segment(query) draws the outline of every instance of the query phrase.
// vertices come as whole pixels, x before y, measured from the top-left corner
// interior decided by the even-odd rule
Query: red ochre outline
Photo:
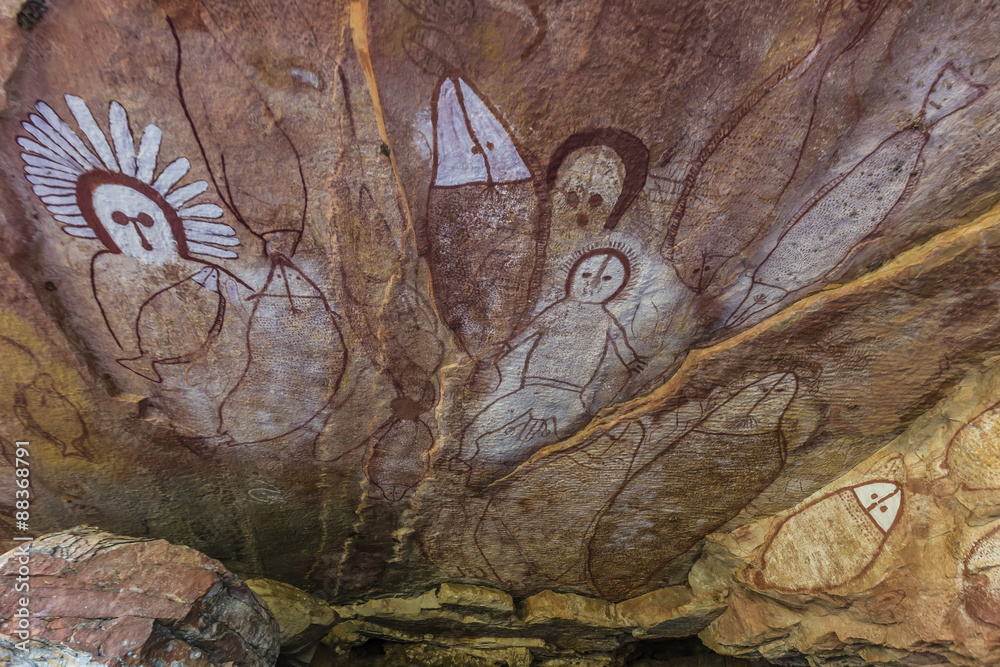
[[[612,128],[595,128],[576,133],[567,138],[556,150],[550,158],[545,177],[546,186],[551,194],[557,179],[559,170],[567,157],[573,152],[580,149],[595,146],[605,146],[615,151],[625,166],[625,176],[622,186],[621,193],[604,226],[608,230],[614,229],[623,215],[632,204],[644,187],[648,176],[649,150],[639,138],[628,132]]]
[[[904,499],[903,488],[899,481],[891,479],[874,479],[841,488],[826,494],[810,502],[798,510],[782,519],[771,531],[765,540],[762,552],[758,559],[757,566],[752,575],[752,583],[762,590],[774,590],[789,593],[814,592],[841,588],[858,579],[868,572],[880,556],[890,535],[899,522],[904,510]],[[786,588],[767,584],[764,580],[764,571],[767,566],[767,555],[774,540],[789,520],[810,508],[834,496],[850,491],[854,501],[860,505],[870,521],[875,522],[868,514],[868,508],[861,504],[854,490],[860,487],[876,483],[888,483],[896,486],[900,495],[900,507],[891,525],[884,531],[876,524],[876,528],[883,533],[882,539],[877,548],[875,554],[858,573],[839,584],[797,588]]]
[[[97,215],[93,203],[93,195],[98,186],[110,184],[127,187],[140,193],[158,206],[169,224],[177,246],[177,252],[182,258],[194,261],[189,252],[184,231],[183,223],[177,212],[165,199],[162,195],[151,186],[137,179],[118,172],[102,170],[92,170],[79,175],[76,186],[76,194],[77,204],[85,221],[108,251],[115,254],[122,254],[122,250],[115,243]]]

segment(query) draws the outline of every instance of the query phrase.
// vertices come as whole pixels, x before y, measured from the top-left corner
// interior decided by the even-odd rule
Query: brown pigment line
[[[690,376],[690,371],[702,361],[745,343],[773,327],[792,322],[802,313],[819,304],[836,301],[874,285],[891,285],[910,271],[939,266],[955,260],[958,256],[977,247],[982,233],[991,229],[1000,230],[1000,204],[970,222],[941,232],[920,245],[905,251],[870,273],[864,274],[845,284],[831,286],[799,300],[743,332],[708,347],[690,349],[677,369],[666,382],[649,393],[609,408],[569,438],[546,446],[534,453],[523,465],[578,445],[602,429],[608,428],[618,421],[642,416],[664,398],[674,394]]]

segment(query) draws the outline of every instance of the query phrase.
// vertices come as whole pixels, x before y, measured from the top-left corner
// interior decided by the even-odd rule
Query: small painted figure
[[[522,332],[509,341],[499,362],[527,346],[518,388],[504,393],[506,383],[502,382],[498,390],[502,395],[477,414],[463,433],[460,457],[471,466],[471,486],[484,486],[509,472],[543,446],[567,437],[608,402],[599,394],[606,383],[597,381],[604,363],[617,361],[626,372],[640,372],[645,363],[630,344],[625,328],[607,308],[608,303],[623,293],[631,278],[631,263],[627,255],[617,248],[604,247],[591,250],[580,256],[569,270],[563,297],[540,312]]]

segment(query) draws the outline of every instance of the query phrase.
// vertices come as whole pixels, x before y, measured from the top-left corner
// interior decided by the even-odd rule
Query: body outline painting
[[[720,402],[706,405],[703,413],[686,426],[660,451],[631,470],[593,518],[587,529],[584,544],[587,577],[591,587],[603,596],[620,601],[635,594],[651,581],[658,572],[708,533],[722,525],[766,489],[784,469],[789,451],[783,422],[799,392],[800,378],[793,370],[774,372],[746,384]],[[724,495],[710,502],[703,502],[694,510],[711,519],[699,535],[679,535],[673,522],[678,516],[676,499],[700,484],[719,488],[718,474],[727,482],[736,483]],[[686,461],[694,462],[705,481],[676,477]],[[634,532],[631,551],[622,551],[619,540],[622,530],[630,527]],[[738,469],[753,470],[755,474],[743,479],[733,473]],[[643,437],[652,443],[659,439],[648,427]],[[622,560],[628,560],[632,567],[623,571],[620,567]],[[670,537],[669,547],[660,543]]]
[[[527,321],[536,304],[543,273],[551,216],[551,202],[534,158],[520,143],[508,122],[491,101],[462,74],[452,70],[439,80],[431,96],[431,119],[434,141],[425,215],[414,222],[418,253],[427,260],[435,305],[443,323],[454,335],[459,346],[484,371],[491,369],[490,361],[502,352],[502,346]]]
[[[349,356],[343,334],[337,322],[340,317],[332,308],[319,286],[281,253],[271,257],[271,265],[264,287],[247,299],[253,301],[245,334],[246,360],[238,379],[218,407],[219,433],[218,443],[243,445],[269,442],[298,431],[318,418],[334,401],[340,391]],[[317,385],[322,391],[298,395],[297,388],[309,384],[297,382],[295,386],[287,387],[282,405],[304,407],[305,415],[285,415],[283,419],[275,420],[272,413],[261,419],[239,416],[244,405],[253,405],[252,398],[273,379],[276,362],[272,359],[259,360],[260,350],[270,351],[271,346],[255,341],[254,331],[261,329],[272,336],[285,331],[274,331],[271,322],[304,330],[330,325],[328,346],[304,347],[299,356],[305,377],[319,369]],[[295,399],[289,404],[289,393]]]
[[[753,89],[702,147],[683,181],[682,189],[667,221],[667,232],[660,249],[664,259],[672,263],[679,279],[696,294],[720,288],[725,267],[746,252],[774,220],[789,187],[795,182],[810,143],[824,79],[832,66],[872,31],[893,0],[860,0],[854,3],[837,0],[825,0],[820,6],[804,50],[782,64]]]
[[[253,149],[230,146],[230,136],[213,132],[228,115],[228,109],[216,107],[217,97],[199,78],[186,79],[184,45],[173,17],[165,17],[176,48],[174,80],[179,103],[219,201],[239,225],[262,244],[261,258],[267,261],[266,277],[237,308],[245,318],[238,369],[214,411],[218,429],[203,442],[211,450],[220,445],[243,445],[265,443],[309,429],[313,444],[326,423],[332,406],[343,385],[350,356],[338,320],[342,317],[331,305],[319,283],[294,261],[306,227],[309,194],[301,154],[277,115],[257,89],[241,77],[234,58],[213,33],[206,53],[222,57],[214,64],[240,84],[232,84],[248,97],[248,108],[258,112],[235,117],[237,128],[226,125],[230,132],[242,132],[257,139]],[[267,157],[286,167],[267,179],[235,175],[227,169],[227,151],[233,147],[237,158],[264,158],[264,144],[271,150]],[[276,209],[263,199],[275,184],[283,184],[293,193],[292,203]],[[298,378],[289,382],[280,371],[286,363],[298,364],[300,376],[317,380],[312,386]],[[240,299],[234,284],[226,288],[234,304]],[[309,344],[307,334],[319,337],[322,342]],[[245,406],[267,406],[245,413]],[[270,401],[274,395],[282,395],[282,401]],[[196,48],[194,58],[204,57]],[[260,117],[270,121],[260,125]]]
[[[505,351],[495,360],[498,366],[526,346],[523,362],[510,364],[519,370],[519,384],[510,391],[501,371],[501,382],[495,393],[501,394],[475,415],[462,432],[458,458],[470,468],[470,484],[474,487],[483,487],[504,476],[542,447],[567,437],[609,401],[597,399],[595,392],[601,389],[600,370],[613,356],[630,375],[641,371],[646,361],[632,346],[625,327],[607,307],[608,303],[624,294],[632,281],[633,262],[625,251],[616,247],[603,246],[583,251],[568,269],[562,297],[539,312],[520,333],[505,343]],[[603,331],[594,337],[589,354],[578,354],[570,369],[559,355],[568,340],[581,338],[574,332],[574,323],[602,321]],[[527,398],[530,406],[523,410],[518,406]],[[569,381],[565,376],[574,370],[578,374]],[[496,444],[485,444],[484,439],[498,439]],[[511,447],[511,441],[523,444]]]
[[[103,247],[90,258],[91,289],[101,317],[116,346],[124,352],[138,352],[138,356],[117,358],[122,367],[156,384],[163,381],[157,366],[187,363],[197,358],[217,337],[227,310],[220,286],[225,275],[232,290],[247,284],[215,263],[196,255],[230,260],[239,256],[231,248],[241,243],[230,225],[214,221],[224,214],[215,203],[187,204],[208,189],[204,180],[176,187],[192,167],[186,158],[176,158],[156,174],[162,131],[154,124],[147,125],[138,144],[132,134],[126,109],[116,101],[109,102],[108,135],[101,129],[82,98],[66,94],[66,104],[89,145],[45,101],[37,101],[34,113],[20,125],[33,138],[18,137],[25,175],[32,188],[65,233],[76,238],[97,240]],[[106,305],[121,298],[120,277],[114,278],[102,266],[109,261],[143,278],[158,276],[158,267],[177,264],[185,278],[136,293],[123,321]],[[189,340],[150,340],[152,329],[142,326],[144,315],[161,310],[150,304],[180,299],[196,304],[189,311],[175,314],[183,321],[178,326]],[[188,345],[178,351],[178,343]]]

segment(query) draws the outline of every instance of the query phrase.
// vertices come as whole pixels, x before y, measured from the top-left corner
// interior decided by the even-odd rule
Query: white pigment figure
[[[564,296],[537,315],[524,330],[507,343],[508,350],[497,361],[530,344],[520,374],[520,384],[515,390],[504,393],[479,412],[463,432],[460,457],[471,468],[470,485],[481,487],[503,476],[543,446],[568,437],[606,403],[597,396],[604,387],[599,370],[608,362],[619,363],[626,373],[641,371],[646,362],[632,347],[624,327],[606,306],[622,294],[631,279],[631,262],[626,254],[616,248],[605,247],[591,250],[580,256],[568,271]]]

